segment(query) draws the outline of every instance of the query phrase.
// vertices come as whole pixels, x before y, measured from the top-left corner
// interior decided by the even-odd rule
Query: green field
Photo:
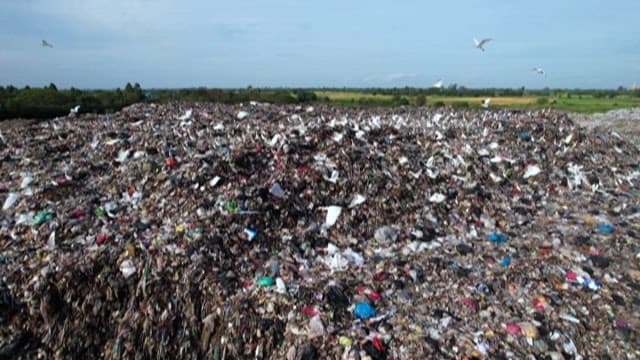
[[[627,95],[617,95],[613,97],[596,97],[592,95],[581,95],[566,93],[548,96],[537,96],[533,95],[517,96],[491,96],[490,108],[505,108],[536,109],[549,108],[572,112],[589,113],[604,112],[614,109],[623,108],[640,107],[640,97]],[[394,96],[369,92],[347,91],[315,91],[316,95],[321,99],[329,99],[331,103],[348,106],[388,106],[394,102]],[[460,108],[480,108],[485,96],[439,96],[426,96],[426,106],[436,106],[449,105]],[[402,95],[411,105],[416,105],[416,95]]]

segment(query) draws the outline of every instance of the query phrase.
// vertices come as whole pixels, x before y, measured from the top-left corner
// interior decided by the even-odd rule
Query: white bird
[[[535,67],[531,70],[535,72],[536,72],[536,73],[541,75],[545,75],[545,73],[543,69],[539,67]]]
[[[475,37],[474,39],[475,47],[483,51],[485,51],[484,47],[482,46],[493,39],[490,38],[487,38],[479,40],[478,41]]]
[[[72,114],[77,115],[79,111],[80,107],[80,105],[79,105],[75,106],[76,107],[70,109],[70,114]]]
[[[44,47],[48,47],[53,48],[53,45],[47,42],[47,41],[43,39],[41,42],[41,45]]]
[[[443,88],[443,83],[442,79],[440,79],[432,86],[439,89]]]
[[[482,106],[482,107],[487,108],[488,108],[491,100],[490,98],[487,98],[483,101]]]

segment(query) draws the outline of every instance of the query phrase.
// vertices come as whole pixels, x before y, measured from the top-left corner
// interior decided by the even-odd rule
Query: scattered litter
[[[506,235],[497,233],[495,232],[491,232],[493,233],[489,233],[487,237],[489,241],[499,244],[502,244],[507,242],[508,238]]]
[[[542,170],[537,166],[535,165],[528,165],[525,170],[525,172],[523,176],[524,179],[527,179],[535,176],[541,173]]]
[[[327,214],[326,213],[325,226],[327,227],[331,227],[336,223],[338,218],[341,214],[342,208],[338,206],[330,206],[326,208]]]
[[[356,305],[354,309],[354,314],[357,318],[362,320],[366,320],[375,316],[375,312],[374,308],[368,303],[364,302]]]
[[[312,107],[257,103],[242,105],[172,103],[132,105],[115,114],[86,114],[2,130],[0,197],[0,358],[72,358],[84,353],[89,358],[323,359],[498,358],[624,358],[637,353],[637,291],[640,281],[638,148],[610,132],[578,128],[567,115],[551,111],[520,111],[494,108],[459,112],[449,108],[338,108],[315,102]]]
[[[3,210],[8,210],[14,206],[17,202],[19,198],[19,194],[17,193],[10,193],[7,197],[3,205]]]

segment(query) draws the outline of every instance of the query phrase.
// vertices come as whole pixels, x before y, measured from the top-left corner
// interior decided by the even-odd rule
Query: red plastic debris
[[[297,171],[298,175],[302,176],[309,171],[309,167],[305,166],[299,166],[298,168],[297,166]]]
[[[306,306],[301,309],[302,313],[308,316],[314,316],[319,314],[320,313],[315,307],[311,306]]]
[[[506,323],[506,328],[507,332],[511,335],[522,335],[522,331],[520,326],[518,324],[512,323],[508,323],[507,325]]]
[[[477,312],[479,308],[478,302],[469,297],[462,299],[462,303],[467,306],[475,312]]]
[[[539,250],[541,255],[546,255],[544,256],[551,254],[553,247],[551,246],[540,246]]]
[[[368,298],[373,301],[377,301],[382,299],[382,295],[379,293],[375,291],[371,291],[368,295]]]
[[[543,311],[545,308],[546,303],[545,299],[541,297],[538,297],[533,300],[533,304],[534,308],[540,311]]]
[[[100,234],[99,236],[98,234],[96,241],[98,245],[102,245],[106,242],[107,236],[104,234]]]
[[[165,162],[168,167],[171,168],[175,167],[177,164],[177,162],[175,158],[167,158]]]
[[[372,339],[372,343],[375,348],[380,352],[384,352],[385,350],[385,346],[383,342],[380,338],[376,336]]]
[[[79,219],[82,218],[86,215],[86,212],[85,211],[81,209],[77,209],[71,213],[71,217],[75,219]]]
[[[388,279],[388,275],[386,272],[382,271],[374,275],[374,280],[379,282],[384,281]]]

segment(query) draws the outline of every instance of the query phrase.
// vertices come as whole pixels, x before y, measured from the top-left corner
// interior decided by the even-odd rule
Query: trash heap
[[[638,149],[614,132],[579,129],[564,113],[494,110],[462,112],[421,108],[365,109],[283,106],[255,103],[240,106],[176,103],[167,105],[138,104],[111,115],[84,115],[5,129],[0,140],[0,358],[41,358],[376,359],[444,358],[454,359],[618,359],[640,357],[640,222]]]

